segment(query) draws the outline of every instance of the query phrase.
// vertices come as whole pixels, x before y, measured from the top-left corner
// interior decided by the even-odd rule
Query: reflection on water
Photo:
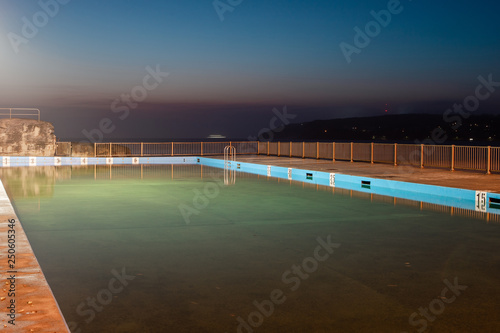
[[[67,179],[71,177],[71,170],[67,168],[65,169],[59,169],[55,167],[47,166],[40,166],[38,167],[24,167],[2,168],[0,170],[0,178],[5,186],[9,191],[11,198],[15,200],[23,198],[28,198],[51,197],[53,194],[55,181],[58,179]]]
[[[488,223],[500,223],[500,215],[487,212],[482,212],[461,208],[453,207],[430,203],[400,198],[386,196],[377,194],[339,188],[334,188],[318,185],[299,182],[295,185],[310,188],[315,188],[319,191],[329,191],[335,194],[336,193],[340,195],[346,195],[355,198],[360,198],[374,202],[382,202],[391,203],[395,206],[403,206],[416,208],[423,211],[433,211],[447,214],[451,216],[459,216],[486,221]]]
[[[0,178],[8,190],[12,199],[52,197],[54,189],[54,184],[58,181],[73,179],[115,180],[124,179],[139,179],[161,177],[168,177],[172,180],[195,176],[201,178],[220,177],[222,172],[218,169],[194,165],[142,165],[138,166],[122,165],[96,165],[92,166],[65,166],[61,167],[49,166],[0,168]],[[453,216],[463,216],[469,218],[483,220],[489,223],[500,223],[500,215],[487,212],[479,212],[466,209],[386,196],[370,193],[313,184],[236,172],[232,171],[229,177],[225,174],[229,171],[224,170],[224,183],[229,184],[226,178],[230,177],[231,184],[235,184],[235,178],[266,178],[269,182],[288,183],[292,186],[314,188],[319,191],[325,191],[378,202],[390,202],[397,205],[416,207],[422,210],[438,211]]]

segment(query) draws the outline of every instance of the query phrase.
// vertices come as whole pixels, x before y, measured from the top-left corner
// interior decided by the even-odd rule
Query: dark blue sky
[[[0,99],[2,106],[37,107],[42,110],[42,118],[54,123],[58,137],[82,137],[82,131],[98,128],[103,117],[111,120],[114,129],[104,137],[203,137],[215,133],[245,138],[268,126],[273,116],[272,109],[287,106],[288,112],[297,116],[294,121],[341,117],[384,114],[385,103],[389,103],[389,113],[426,112],[441,113],[475,92],[479,76],[492,75],[494,81],[500,81],[500,4],[492,1],[454,1],[437,3],[429,0],[377,1],[294,1],[234,0],[206,1],[184,0],[180,1],[0,0]],[[481,103],[478,112],[495,112],[500,110],[500,91]],[[346,56],[340,45],[352,47],[358,50]],[[161,72],[159,81],[149,74],[147,68]],[[375,23],[372,11],[380,15],[381,23]],[[356,38],[356,26],[367,35]]]

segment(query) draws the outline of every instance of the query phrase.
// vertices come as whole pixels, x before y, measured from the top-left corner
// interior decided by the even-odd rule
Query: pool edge
[[[3,328],[11,328],[15,331],[35,331],[70,332],[63,315],[30,244],[26,234],[9,198],[2,181],[0,179],[0,248],[5,255],[0,264],[3,285],[2,294],[2,310],[5,314],[2,319]],[[8,262],[8,250],[15,249],[15,263]],[[4,311],[13,304],[12,310]],[[16,247],[10,248],[9,244]],[[11,242],[7,236],[10,235]],[[14,232],[7,231],[14,230]]]

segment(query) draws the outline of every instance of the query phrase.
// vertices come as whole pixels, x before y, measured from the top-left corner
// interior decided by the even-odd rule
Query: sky
[[[482,77],[493,82],[500,82],[500,3],[491,1],[369,0],[365,1],[331,0],[300,1],[296,0],[152,0],[148,1],[114,0],[0,0],[0,107],[29,107],[41,109],[42,120],[53,122],[58,138],[79,138],[94,141],[121,138],[204,138],[213,133],[235,138],[254,138],[263,130],[284,123],[336,118],[419,112],[440,113],[474,95]],[[482,98],[475,113],[500,113],[500,87],[493,83],[488,98]]]

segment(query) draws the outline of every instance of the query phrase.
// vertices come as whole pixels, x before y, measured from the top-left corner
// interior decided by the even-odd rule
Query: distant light
[[[474,139],[473,138],[469,138],[469,141],[473,141]]]
[[[227,137],[222,135],[216,134],[212,134],[210,135],[206,138],[213,139],[222,139]]]
[[[328,130],[324,130],[325,134],[327,131]]]

